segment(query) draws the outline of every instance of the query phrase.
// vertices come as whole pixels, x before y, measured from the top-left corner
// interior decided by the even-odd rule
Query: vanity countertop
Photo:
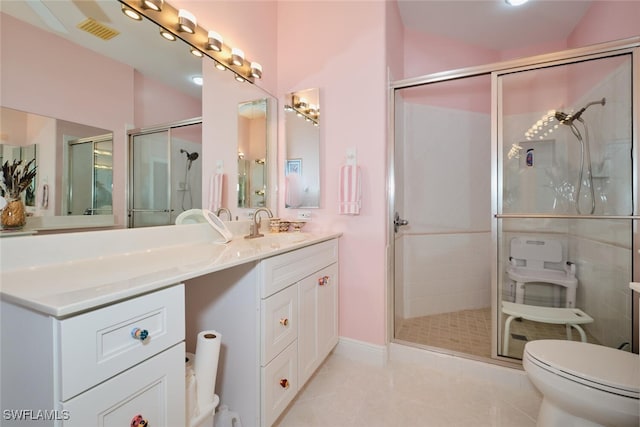
[[[67,234],[51,236],[32,236],[3,239],[2,256],[35,244],[32,263],[17,262],[13,265],[3,262],[1,277],[0,295],[3,300],[57,317],[64,317],[161,288],[199,276],[269,257],[338,237],[342,233],[277,233],[254,239],[245,239],[242,235],[236,236],[228,244],[217,242],[207,229],[207,224],[168,227],[152,244],[139,243],[152,237],[151,231],[122,230],[82,233],[77,233],[74,240]],[[42,246],[52,249],[67,247],[72,254],[68,256],[43,256]],[[109,247],[110,238],[118,240],[117,249]],[[81,253],[84,247],[89,253],[84,256],[73,256],[73,252]],[[6,247],[5,242],[18,242],[14,247]],[[129,245],[121,240],[132,239]],[[102,243],[103,250],[95,249]],[[24,239],[31,239],[28,245]]]

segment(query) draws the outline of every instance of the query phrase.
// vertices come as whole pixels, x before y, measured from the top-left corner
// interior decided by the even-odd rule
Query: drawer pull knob
[[[142,417],[143,416],[139,414],[134,417],[133,418],[131,422],[130,427],[149,427],[149,424],[147,420]]]
[[[318,283],[320,286],[327,285],[329,282],[330,277],[328,276],[323,276],[318,279]]]
[[[137,339],[141,341],[143,341],[148,338],[149,334],[147,330],[146,329],[134,328],[131,332],[131,336],[135,339]]]
[[[290,383],[289,382],[286,378],[284,378],[279,381],[280,386],[285,389],[289,388]]]
[[[289,322],[288,318],[283,318],[279,320],[281,325],[286,327],[287,325],[288,327]]]

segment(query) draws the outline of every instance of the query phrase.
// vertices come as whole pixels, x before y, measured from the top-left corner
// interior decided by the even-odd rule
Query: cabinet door
[[[324,284],[319,286],[318,300],[318,344],[320,360],[318,361],[318,365],[322,362],[338,342],[338,264],[336,263],[321,271]]]
[[[185,425],[185,377],[184,364],[185,344],[181,343],[169,349],[101,384],[62,404],[62,408],[69,417],[63,423],[63,427],[78,426],[95,426],[112,427],[130,426],[135,418],[139,416],[148,422],[149,427],[171,427]]]
[[[318,367],[337,342],[338,336],[337,321],[338,323],[337,302],[338,269],[335,263],[301,280],[298,285],[299,307],[298,352],[299,381],[302,386]]]

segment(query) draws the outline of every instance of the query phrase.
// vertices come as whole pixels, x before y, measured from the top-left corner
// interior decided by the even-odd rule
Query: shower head
[[[199,156],[198,152],[196,152],[190,153],[183,149],[180,149],[180,153],[185,153],[189,161],[193,161],[197,159]]]
[[[602,98],[601,100],[597,101],[593,101],[588,103],[581,109],[577,113],[573,114],[567,114],[560,111],[556,111],[555,116],[556,120],[557,120],[561,123],[569,126],[572,125],[574,120],[580,120],[581,115],[586,111],[586,109],[593,105],[599,104],[604,106],[606,102],[606,98]]]

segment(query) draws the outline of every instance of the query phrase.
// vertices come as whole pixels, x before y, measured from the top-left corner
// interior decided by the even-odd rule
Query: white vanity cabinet
[[[334,239],[263,260],[258,267],[258,278],[260,286],[261,338],[260,348],[261,418],[263,426],[271,426],[305,383],[338,342],[338,291],[338,242]]]
[[[133,419],[139,416],[153,426],[174,426],[184,424],[185,417],[184,334],[184,285],[176,285],[164,289],[61,319],[2,302],[2,349],[13,348],[11,352],[3,351],[2,364],[2,391],[3,425],[27,425],[86,426],[90,425],[113,426],[131,425]]]

